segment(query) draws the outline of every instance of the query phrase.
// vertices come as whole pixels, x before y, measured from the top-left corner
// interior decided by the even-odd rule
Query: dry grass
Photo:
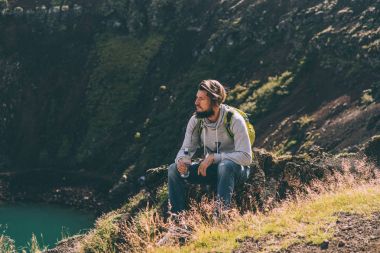
[[[235,240],[249,236],[258,239],[265,238],[265,252],[269,252],[290,246],[291,244],[304,242],[307,243],[319,244],[325,240],[331,238],[334,232],[335,223],[340,212],[354,213],[368,215],[376,211],[380,211],[380,189],[379,184],[367,184],[354,187],[343,188],[334,192],[325,192],[323,195],[317,194],[307,197],[300,198],[296,201],[292,202],[285,202],[279,207],[266,214],[262,213],[247,213],[241,216],[237,215],[232,219],[223,220],[221,223],[211,223],[198,220],[191,236],[189,236],[190,242],[185,246],[181,247],[177,244],[153,249],[149,252],[231,252],[238,244]],[[187,218],[192,222],[196,220],[191,216]]]
[[[15,245],[13,240],[7,236],[3,234],[3,231],[0,235],[0,252],[3,253],[14,253],[16,252]],[[1,223],[0,225],[0,230],[1,228]]]
[[[135,216],[129,219],[118,219],[121,213],[112,213],[99,219],[96,228],[85,236],[85,240],[82,243],[81,252],[204,252],[230,252],[239,245],[239,240],[248,236],[263,240],[265,249],[263,252],[269,252],[290,246],[295,243],[312,243],[317,244],[332,237],[337,216],[341,212],[348,212],[368,215],[376,211],[380,211],[380,178],[378,169],[361,157],[336,157],[327,162],[336,169],[323,181],[314,181],[305,189],[291,198],[282,202],[279,206],[265,213],[258,213],[246,212],[243,216],[234,208],[223,211],[218,203],[204,199],[199,203],[192,203],[190,210],[171,216],[167,219],[163,218],[157,208],[148,207],[142,210]],[[215,210],[219,210],[220,215],[216,218],[213,214]]]
[[[154,246],[155,244],[162,236],[165,233],[167,224],[165,223],[163,219],[155,209],[149,209],[147,206],[146,210],[140,212],[139,214],[128,221],[124,221],[121,225],[121,236],[123,240],[118,245],[118,249],[122,252],[141,252],[145,250]]]
[[[230,216],[218,223],[212,223],[194,217],[202,216],[196,212],[202,213],[202,208],[198,207],[191,210],[192,214],[187,212],[187,223],[195,223],[189,243],[182,247],[178,243],[156,248],[150,252],[229,252],[238,246],[237,239],[249,236],[257,239],[265,238],[265,252],[275,251],[300,242],[319,244],[333,236],[336,220],[340,212],[347,212],[367,215],[380,210],[380,176],[377,168],[362,157],[347,157],[345,158],[336,158],[331,162],[339,166],[339,173],[334,173],[323,181],[315,181],[300,193],[285,201],[278,207],[267,213],[253,213],[249,212],[240,216],[236,211],[234,216]]]
[[[20,251],[23,253],[28,253],[26,252],[33,253],[41,253],[47,250],[47,247],[42,244],[39,243],[37,237],[33,233],[30,242],[27,243],[27,247],[25,249],[25,247],[21,249],[16,249],[15,242],[14,240],[4,234],[5,230],[0,233],[0,253],[15,253]],[[43,242],[42,234],[41,238]],[[1,228],[1,223],[0,225],[0,230]]]
[[[122,242],[118,243],[118,249],[122,252],[136,252],[153,251],[158,247],[163,245],[176,247],[183,244],[197,240],[197,231],[203,227],[207,228],[221,225],[222,223],[229,224],[241,215],[235,209],[229,210],[221,210],[220,206],[217,202],[208,200],[204,198],[200,203],[192,203],[190,210],[181,213],[177,215],[172,214],[167,220],[163,219],[157,210],[148,208],[143,210],[129,221],[124,222],[121,227]],[[219,209],[220,214],[218,220],[213,216],[214,210]]]
[[[41,246],[35,234],[32,234],[32,238],[31,239],[29,243],[28,241],[28,245],[29,251],[28,251],[25,249],[22,250],[22,253],[28,253],[26,252],[35,253],[41,253],[47,250],[47,247],[42,245],[44,244],[42,242]],[[41,238],[43,242],[43,238],[41,234]]]

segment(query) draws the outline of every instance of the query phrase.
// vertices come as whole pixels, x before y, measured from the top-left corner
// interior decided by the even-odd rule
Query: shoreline
[[[0,173],[0,203],[12,204],[17,203],[38,203],[53,204],[65,207],[69,207],[95,214],[95,216],[99,216],[103,213],[109,211],[111,205],[107,190],[111,183],[98,177],[96,181],[89,178],[83,177],[83,173],[55,171],[45,171],[41,170],[36,173],[36,171],[30,171],[10,173]],[[33,176],[29,175],[33,172]]]

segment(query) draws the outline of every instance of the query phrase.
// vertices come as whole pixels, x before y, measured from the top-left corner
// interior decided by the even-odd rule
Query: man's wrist
[[[221,160],[221,154],[219,153],[214,153],[213,156],[213,163],[215,164],[220,162]]]
[[[214,160],[214,154],[210,154],[212,155],[209,155],[208,160],[209,158],[209,163],[210,165],[213,164]]]

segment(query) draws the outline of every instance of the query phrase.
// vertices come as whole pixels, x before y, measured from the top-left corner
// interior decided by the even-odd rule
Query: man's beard
[[[210,107],[208,110],[201,112],[196,111],[195,114],[196,112],[196,118],[207,118],[213,115],[214,114],[214,110]]]

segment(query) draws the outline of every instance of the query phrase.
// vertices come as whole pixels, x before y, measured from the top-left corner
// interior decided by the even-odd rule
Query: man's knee
[[[219,176],[228,175],[232,174],[233,172],[234,167],[238,166],[237,165],[236,163],[230,160],[222,160],[218,165],[218,174]]]
[[[173,178],[177,177],[178,172],[176,163],[171,164],[168,168],[168,178]]]

